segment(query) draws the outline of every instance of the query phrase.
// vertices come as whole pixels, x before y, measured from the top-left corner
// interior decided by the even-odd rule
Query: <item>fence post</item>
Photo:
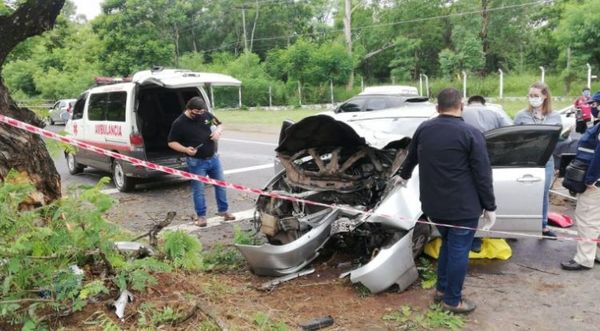
[[[419,93],[422,97],[423,93],[423,85],[422,74],[419,74]]]
[[[466,99],[467,95],[467,75],[466,71],[463,70],[462,72],[463,78],[463,98]]]
[[[241,110],[242,106],[242,93],[241,86],[239,86],[238,93],[239,103],[239,107]]]
[[[333,83],[331,78],[330,80],[330,91],[331,103],[333,107],[335,103],[334,101],[334,98]]]
[[[361,92],[364,91],[364,79],[361,75]]]
[[[591,66],[589,63],[586,63],[587,69],[587,87],[590,88],[591,88],[591,75],[592,71]]]
[[[430,93],[429,86],[428,76],[425,74],[422,75],[426,78],[425,79],[426,93],[428,98],[430,97]]]
[[[545,68],[542,66],[539,67],[541,71],[541,83],[544,83],[545,79]]]
[[[299,80],[298,82],[298,89],[299,101],[299,105],[302,106],[302,93],[301,84]]]
[[[269,107],[272,107],[272,87],[270,84],[269,89]]]
[[[502,69],[498,69],[499,73],[499,99],[502,99],[503,97],[503,73]]]
[[[212,83],[210,86],[210,90],[211,106],[213,108],[215,108],[215,104],[216,104],[214,100],[214,96]]]

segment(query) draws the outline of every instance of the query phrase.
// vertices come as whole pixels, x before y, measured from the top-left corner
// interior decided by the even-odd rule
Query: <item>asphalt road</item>
[[[138,184],[133,192],[127,193],[118,192],[112,183],[107,184],[103,192],[112,196],[115,200],[115,205],[108,214],[108,218],[133,232],[141,232],[152,226],[153,220],[161,219],[169,211],[176,211],[178,215],[175,224],[188,223],[194,215],[190,184],[188,180],[180,179],[174,176],[168,175]],[[255,188],[262,188],[274,174],[273,166],[277,136],[273,134],[249,133],[230,131],[225,131],[219,143],[219,153],[227,181]],[[63,155],[57,154],[52,157],[62,180],[63,194],[68,194],[69,189],[81,185],[95,185],[101,177],[110,176],[108,173],[89,168],[85,169],[81,174],[73,175],[69,174]],[[249,211],[253,206],[256,196],[251,194],[228,190],[229,210],[233,212]],[[206,187],[206,197],[209,217],[216,213],[216,204],[211,187]],[[57,132],[63,130],[64,126],[49,126],[48,129]]]

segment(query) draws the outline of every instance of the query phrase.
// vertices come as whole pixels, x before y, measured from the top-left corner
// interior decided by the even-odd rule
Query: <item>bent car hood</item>
[[[331,117],[326,115],[316,115],[305,118],[289,127],[285,132],[285,137],[274,151],[285,154],[292,155],[304,149],[325,146],[358,147],[367,145],[365,139],[359,136],[354,129],[345,123],[338,121]]]

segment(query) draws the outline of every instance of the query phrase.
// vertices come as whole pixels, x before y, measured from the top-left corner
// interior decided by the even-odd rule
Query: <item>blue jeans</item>
[[[554,162],[553,158],[550,158],[545,167],[545,178],[544,195],[543,200],[542,221],[543,229],[546,229],[548,224],[549,199],[549,193],[550,187],[552,183],[555,169],[554,168]]]
[[[224,176],[220,161],[216,154],[212,157],[207,159],[200,159],[188,157],[186,159],[188,170],[191,173],[202,176],[208,176],[213,179],[218,180],[224,180]],[[196,214],[199,216],[206,216],[206,205],[204,195],[204,183],[194,180],[192,182],[192,195]],[[218,208],[218,212],[226,212],[228,209],[228,205],[226,195],[226,188],[214,185],[215,195]]]
[[[443,226],[436,226],[440,233],[442,241],[437,268],[437,290],[444,294],[443,301],[449,305],[455,306],[460,303],[462,296],[461,294],[468,267],[468,256],[472,243],[475,234],[474,230],[451,228]],[[460,220],[446,221],[434,219],[433,222],[438,223],[476,228],[478,224],[478,218]]]

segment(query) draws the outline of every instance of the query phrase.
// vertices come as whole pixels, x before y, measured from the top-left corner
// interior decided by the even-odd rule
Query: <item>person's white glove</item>
[[[496,215],[495,211],[491,211],[485,210],[483,214],[481,225],[481,229],[487,231],[491,229],[495,223],[496,221]]]

